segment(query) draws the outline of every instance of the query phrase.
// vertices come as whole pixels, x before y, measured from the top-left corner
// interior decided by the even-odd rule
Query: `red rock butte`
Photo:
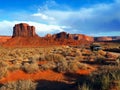
[[[37,36],[37,34],[35,32],[35,27],[33,26],[29,26],[28,24],[24,23],[19,23],[21,24],[16,24],[13,28],[13,36],[11,37],[30,37]]]

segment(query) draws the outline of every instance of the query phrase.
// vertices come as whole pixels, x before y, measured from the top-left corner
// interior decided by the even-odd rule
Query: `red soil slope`
[[[76,45],[87,44],[91,43],[91,42],[83,40],[79,40],[65,39],[58,39],[48,38],[34,37],[15,37],[13,38],[12,38],[5,43],[4,42],[3,46],[8,47],[33,47],[48,46],[63,45]]]
[[[11,36],[0,36],[0,44],[4,43],[5,42],[10,39],[11,39]]]

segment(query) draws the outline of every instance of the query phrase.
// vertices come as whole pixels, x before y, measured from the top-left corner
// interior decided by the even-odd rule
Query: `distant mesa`
[[[94,41],[94,38],[93,37],[82,34],[72,34],[64,32],[59,32],[61,33],[54,34],[53,37],[57,39],[68,39],[82,41],[80,40],[90,41]]]
[[[13,28],[13,36],[11,37],[31,37],[38,36],[35,32],[35,27],[33,26],[29,26],[28,24],[24,23],[19,23],[21,24],[16,24]]]
[[[68,39],[68,34],[65,32],[59,32],[61,33],[54,34],[54,38],[61,39]]]
[[[104,37],[106,36],[102,37],[97,37],[96,36],[95,41],[103,42],[101,41],[112,41],[113,40],[112,37],[106,37],[108,36]]]

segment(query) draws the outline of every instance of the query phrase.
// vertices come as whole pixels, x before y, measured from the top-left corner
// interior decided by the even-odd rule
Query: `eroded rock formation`
[[[13,28],[13,36],[11,37],[30,37],[37,36],[37,34],[35,32],[35,27],[33,26],[29,26],[28,24],[24,23],[19,23],[21,24],[16,24]]]
[[[90,41],[94,41],[94,38],[93,37],[81,34],[72,34],[64,32],[60,32],[60,33],[55,34],[54,33],[53,38],[58,39],[66,39],[79,40],[77,41],[81,40]]]

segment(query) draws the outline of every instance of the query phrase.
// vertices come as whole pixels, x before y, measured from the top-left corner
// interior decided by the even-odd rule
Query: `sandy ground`
[[[9,72],[8,71],[8,75],[0,80],[0,83],[5,83],[13,81],[22,80],[26,80],[30,79],[34,81],[39,80],[44,80],[55,81],[64,82],[68,82],[68,79],[70,82],[70,80],[69,76],[67,76],[63,73],[58,73],[51,70],[41,71],[35,72],[37,73],[29,74],[24,72],[20,70],[15,70],[17,71]],[[74,74],[83,75],[87,75],[91,73],[91,72],[95,70],[92,68],[85,70],[80,70],[80,69]]]

